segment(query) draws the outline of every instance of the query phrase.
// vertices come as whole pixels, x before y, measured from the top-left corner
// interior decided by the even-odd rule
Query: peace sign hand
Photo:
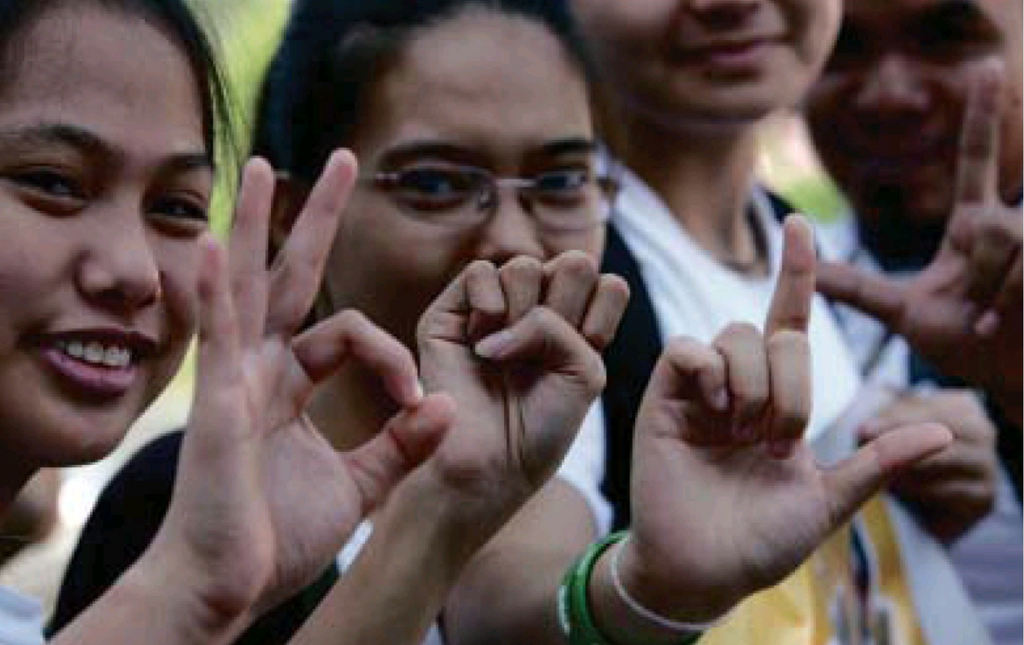
[[[746,595],[779,581],[793,570],[898,470],[944,448],[950,441],[949,431],[933,424],[911,425],[879,437],[833,468],[820,468],[802,437],[811,411],[810,352],[806,332],[814,289],[815,257],[811,231],[803,219],[795,216],[786,220],[784,259],[763,335],[752,325],[730,324],[710,346],[685,337],[672,342],[658,363],[637,418],[632,491],[633,527],[620,558],[623,584],[636,599],[658,613],[685,622],[702,622],[719,616]]]
[[[957,170],[956,199],[942,246],[930,265],[908,282],[898,282],[842,264],[828,263],[819,268],[818,288],[824,295],[867,312],[907,339],[915,350],[947,375],[959,377],[1006,402],[1005,411],[1015,415],[1019,424],[1022,377],[1022,228],[1021,206],[1010,208],[1001,202],[998,189],[998,140],[1003,74],[1001,65],[993,65],[980,72],[965,112]]]
[[[323,267],[355,175],[355,159],[345,152],[333,155],[270,271],[265,264],[274,177],[271,168],[261,160],[252,160],[245,169],[231,241],[229,268],[217,243],[207,240],[201,280],[197,386],[170,510],[158,536],[144,558],[156,559],[166,583],[188,589],[218,616],[231,619],[250,612],[256,614],[292,593],[322,571],[367,512],[381,502],[396,483],[434,451],[452,417],[451,401],[440,395],[422,398],[413,357],[402,345],[355,312],[344,311],[300,333],[301,326],[315,296]],[[352,357],[379,374],[392,397],[403,408],[371,442],[349,453],[336,453],[303,412],[315,386]]]

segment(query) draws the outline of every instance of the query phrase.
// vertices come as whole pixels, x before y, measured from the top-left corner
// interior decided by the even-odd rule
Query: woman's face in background
[[[629,113],[671,129],[743,126],[798,103],[823,66],[838,30],[841,9],[840,0],[573,0],[574,7],[600,59]]]
[[[483,9],[465,10],[417,34],[374,86],[353,144],[363,176],[344,215],[324,282],[334,306],[360,309],[411,347],[417,321],[430,302],[471,261],[482,258],[499,264],[519,254],[545,260],[571,248],[598,256],[603,242],[603,229],[591,191],[586,202],[543,199],[507,186],[484,198],[458,199],[467,185],[485,176],[539,178],[550,194],[585,178],[593,180],[596,164],[595,136],[585,78],[560,41],[540,23]]]

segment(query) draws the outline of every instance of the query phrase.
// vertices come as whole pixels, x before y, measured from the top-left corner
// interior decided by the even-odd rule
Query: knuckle
[[[629,286],[625,279],[620,276],[612,274],[602,274],[600,278],[600,288],[605,292],[614,297],[617,304],[623,304],[629,301],[631,295],[631,291]]]
[[[748,322],[730,322],[722,331],[718,336],[716,340],[716,344],[728,344],[733,342],[748,341],[760,341],[761,333],[756,326]]]
[[[786,353],[797,353],[809,355],[810,350],[808,338],[804,333],[791,330],[781,330],[772,334],[766,341],[766,349],[769,354]]]
[[[528,256],[517,256],[509,261],[501,267],[500,271],[501,277],[517,281],[537,278],[543,274],[543,267],[538,259]]]
[[[670,339],[665,349],[665,355],[677,363],[692,362],[693,357],[699,357],[705,353],[706,346],[695,339],[687,336],[677,336]]]
[[[568,251],[559,257],[556,267],[556,272],[561,274],[568,279],[574,281],[595,280],[598,273],[597,263],[594,258],[580,251]]]

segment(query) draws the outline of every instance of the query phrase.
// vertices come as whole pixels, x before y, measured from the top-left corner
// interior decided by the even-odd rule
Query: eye
[[[84,199],[85,192],[79,182],[64,172],[54,169],[41,168],[22,171],[12,174],[11,178],[13,182],[38,194],[50,198],[72,200]]]
[[[168,195],[157,198],[151,202],[147,211],[150,216],[156,219],[162,224],[170,227],[175,231],[190,233],[202,232],[208,227],[209,217],[205,201],[197,197]]]
[[[826,66],[826,71],[845,71],[858,64],[867,65],[868,44],[863,31],[857,26],[847,23],[842,25],[835,45]]]
[[[425,210],[440,210],[458,207],[478,193],[481,185],[486,180],[484,173],[473,169],[418,167],[382,175],[383,185],[393,191],[396,197],[414,208]]]
[[[942,10],[917,24],[910,42],[915,42],[921,56],[941,62],[954,62],[958,60],[982,56],[998,52],[1001,45],[1001,37],[997,28],[974,6],[968,3],[954,3],[943,5]]]
[[[591,171],[586,168],[567,168],[541,173],[533,177],[533,192],[539,200],[555,205],[576,203],[585,196],[589,188],[596,186]]]

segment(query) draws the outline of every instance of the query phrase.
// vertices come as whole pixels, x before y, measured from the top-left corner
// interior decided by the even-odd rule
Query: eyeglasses
[[[532,215],[543,228],[560,232],[577,232],[595,227],[606,221],[616,189],[615,182],[609,178],[596,175],[591,169],[579,167],[551,170],[528,177],[499,177],[482,168],[463,166],[419,166],[396,171],[382,171],[367,177],[376,187],[389,193],[407,216],[458,229],[475,227],[487,221],[497,209],[502,189],[514,189],[523,208]]]

